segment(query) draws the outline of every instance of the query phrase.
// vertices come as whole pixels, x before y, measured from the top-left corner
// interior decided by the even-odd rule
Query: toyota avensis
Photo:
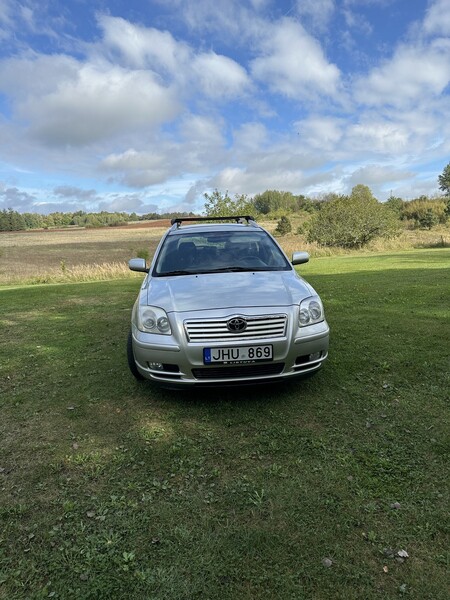
[[[329,330],[320,298],[314,289],[298,275],[292,265],[306,263],[310,258],[306,252],[294,252],[291,264],[273,237],[250,217],[212,218],[185,218],[172,220],[172,225],[162,239],[148,268],[144,259],[135,258],[129,261],[130,270],[147,273],[132,312],[131,327],[128,342],[128,361],[132,374],[139,379],[148,379],[170,387],[241,385],[283,380],[315,373],[328,356]]]

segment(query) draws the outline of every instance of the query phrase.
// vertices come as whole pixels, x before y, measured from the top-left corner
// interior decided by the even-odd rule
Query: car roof
[[[244,230],[248,232],[257,230],[260,231],[264,231],[262,227],[256,224],[249,225],[240,223],[208,223],[206,224],[200,224],[184,225],[177,227],[173,226],[169,231],[169,235],[181,235],[187,233],[196,233],[200,234],[204,233],[222,231],[220,232],[231,231],[242,231]]]

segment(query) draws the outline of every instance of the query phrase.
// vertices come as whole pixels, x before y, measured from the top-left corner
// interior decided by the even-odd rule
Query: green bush
[[[358,185],[353,188],[351,196],[338,196],[325,203],[321,210],[312,217],[308,227],[308,241],[315,242],[325,246],[338,246],[348,248],[352,248],[364,246],[373,239],[381,237],[387,238],[395,236],[399,230],[400,226],[397,215],[388,207],[381,204],[376,200],[367,186]]]
[[[147,262],[149,259],[149,251],[146,249],[139,249],[138,251],[137,249],[136,256],[138,258],[142,258],[146,260]]]
[[[431,199],[425,196],[404,203],[402,210],[402,218],[414,222],[415,227],[426,229],[430,229],[434,226],[440,223],[445,223],[448,217],[447,212],[447,205],[444,199]]]
[[[226,217],[236,215],[252,215],[254,207],[249,198],[244,194],[240,195],[236,194],[234,200],[229,196],[227,191],[224,195],[216,189],[211,194],[205,193],[204,197],[206,201],[204,205],[206,216],[215,218],[220,217]]]
[[[286,234],[291,232],[292,231],[292,227],[291,222],[286,216],[282,216],[280,220],[278,222],[277,226],[275,230],[275,234],[281,236],[286,235]]]

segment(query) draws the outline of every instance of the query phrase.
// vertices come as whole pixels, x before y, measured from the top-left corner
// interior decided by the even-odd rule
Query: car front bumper
[[[294,315],[288,316],[288,325],[284,336],[274,338],[268,337],[250,340],[194,342],[189,342],[184,331],[182,316],[178,317],[171,315],[172,336],[143,333],[132,324],[132,333],[133,351],[137,369],[142,376],[166,387],[177,388],[256,384],[291,379],[297,377],[304,377],[320,369],[328,355],[329,337],[329,328],[326,321],[300,328],[294,324]],[[273,358],[269,362],[265,360],[242,364],[219,364],[205,365],[203,359],[203,349],[209,346],[222,347],[273,345]]]

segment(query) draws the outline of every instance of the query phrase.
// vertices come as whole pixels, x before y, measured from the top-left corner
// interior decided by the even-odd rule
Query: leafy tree
[[[295,196],[290,192],[274,190],[267,190],[261,194],[254,195],[253,202],[254,206],[257,213],[266,215],[281,210],[285,213],[296,210],[298,202]]]
[[[64,227],[69,225],[71,221],[72,217],[72,213],[67,213],[61,212],[57,211],[59,212],[54,212],[50,213],[51,216],[55,227]]]
[[[43,226],[43,219],[41,215],[36,213],[23,213],[23,217],[25,221],[25,224],[27,229],[31,229],[42,228]]]
[[[361,247],[377,237],[389,238],[397,234],[399,227],[399,223],[394,212],[376,200],[367,186],[359,185],[353,188],[350,196],[338,196],[324,203],[320,211],[313,215],[308,227],[308,241],[314,241],[326,246]]]
[[[387,200],[385,204],[388,207],[394,212],[398,215],[399,219],[402,215],[402,210],[404,205],[404,201],[401,198],[397,197],[391,195]]]
[[[47,215],[43,216],[43,227],[45,228],[54,227],[55,225],[53,217],[50,213],[49,215]]]
[[[402,210],[402,217],[407,220],[414,222],[414,226],[417,227],[429,229],[439,223],[445,223],[447,216],[447,203],[442,199],[431,199],[426,196],[422,196],[418,198],[404,203]]]
[[[26,224],[24,219],[22,215],[10,208],[7,210],[3,209],[0,213],[0,231],[17,231],[26,229]]]
[[[204,206],[205,206],[206,217],[223,217],[237,215],[251,215],[254,207],[250,199],[244,194],[240,195],[236,194],[234,200],[229,196],[227,191],[224,195],[216,189],[211,194],[205,193],[204,196],[206,201]]]
[[[300,195],[295,198],[297,206],[297,211],[304,211],[308,213],[313,213],[320,208],[319,201],[315,200],[311,200],[311,199],[302,195]]]
[[[360,200],[361,202],[365,202],[369,203],[375,201],[377,202],[370,189],[368,186],[362,184],[358,184],[352,188],[351,194],[351,198]]]
[[[430,230],[431,228],[439,223],[439,218],[434,211],[430,208],[428,208],[420,219],[419,222],[420,227],[424,229],[428,229]]]
[[[292,227],[291,222],[288,217],[284,216],[283,215],[279,221],[278,220],[277,226],[275,230],[275,234],[282,236],[292,231]]]
[[[442,174],[438,176],[439,187],[444,193],[444,195],[449,196],[450,196],[450,161],[444,169]]]

